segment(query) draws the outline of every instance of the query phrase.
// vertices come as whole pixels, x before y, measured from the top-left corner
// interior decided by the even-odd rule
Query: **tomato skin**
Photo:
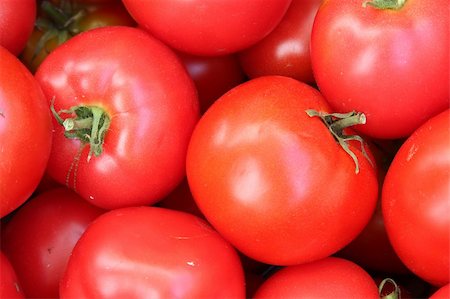
[[[243,49],[257,42],[272,31],[280,21],[291,3],[291,0],[258,0],[254,1],[226,0],[205,1],[201,0],[188,1],[180,0],[152,1],[122,0],[126,7],[137,23],[161,40],[173,48],[183,52],[201,56],[218,56],[233,53]]]
[[[263,283],[256,292],[254,299],[267,298],[375,298],[379,298],[377,286],[374,281],[368,273],[355,263],[339,258],[329,257],[324,259],[305,264],[290,266],[281,269],[276,272]]]
[[[429,298],[430,299],[446,299],[450,297],[450,284],[446,284],[433,293]]]
[[[448,110],[429,120],[413,133],[400,148],[390,166],[383,185],[382,196],[382,211],[388,236],[395,251],[406,266],[416,275],[434,285],[441,286],[449,282],[450,218],[450,206],[449,202],[450,194],[449,184],[450,180],[450,111]]]
[[[202,117],[194,131],[189,146],[187,158],[187,178],[193,196],[198,206],[210,223],[239,250],[255,260],[270,264],[283,265],[296,264],[323,258],[340,249],[358,234],[367,223],[374,210],[377,197],[377,180],[375,171],[355,147],[363,171],[355,175],[355,165],[350,157],[339,146],[320,119],[309,117],[304,110],[308,109],[329,112],[327,103],[317,90],[292,78],[277,76],[268,76],[253,79],[236,87],[218,99]]]
[[[449,107],[449,32],[448,27],[449,21],[448,0],[431,1],[421,0],[409,0],[398,10],[381,10],[368,5],[364,7],[359,0],[344,1],[328,0],[320,7],[313,26],[311,41],[311,53],[312,65],[318,87],[334,109],[341,111],[355,110],[364,112],[367,117],[367,124],[358,130],[370,137],[395,139],[408,136],[426,120]]]
[[[240,62],[246,74],[251,78],[259,77],[265,75],[279,75],[288,76],[311,85],[315,82],[311,66],[310,51],[310,40],[312,27],[315,15],[322,0],[293,0],[282,20],[272,32],[262,40],[256,44],[240,52],[239,55]]]
[[[216,100],[227,91],[245,81],[246,77],[235,54],[209,57],[207,56],[197,56],[179,52],[178,55],[182,61],[191,77],[194,81],[198,91],[201,113],[204,113],[212,104]]]
[[[60,298],[215,298],[245,298],[245,292],[243,271],[236,251],[215,231],[203,220],[190,214],[156,207],[133,207],[113,210],[99,217],[86,231],[77,244],[71,257],[60,288]]]
[[[4,254],[4,253],[0,251],[0,271],[1,275],[0,284],[0,298],[16,299],[20,299],[25,298],[19,282],[16,275],[15,270],[8,259]]]
[[[17,56],[23,49],[33,29],[36,16],[36,0],[2,0],[0,3],[0,45],[9,50],[12,54]]]
[[[78,162],[74,162],[80,150],[80,141],[64,137],[63,128],[54,120],[54,141],[51,155],[47,169],[48,174],[60,183],[66,184],[90,202],[105,209],[109,209],[127,206],[152,204],[164,197],[180,183],[185,175],[185,156],[190,135],[199,117],[199,105],[194,83],[173,51],[140,29],[120,26],[108,26],[87,31],[79,34],[59,47],[47,57],[36,72],[36,77],[41,85],[49,102],[55,97],[54,105],[56,111],[81,104],[101,107],[111,116],[111,124],[106,134],[102,154],[87,160],[89,146],[84,147]]]
[[[88,203],[75,193],[63,186],[50,191],[44,192],[29,201],[17,211],[6,225],[2,233],[2,249],[9,258],[15,269],[21,283],[23,290],[27,297],[36,298],[57,298],[59,291],[59,283],[70,255],[76,243],[88,225],[105,211]]]
[[[4,48],[0,46],[0,138],[1,142],[0,147],[0,218],[13,211],[26,201],[36,188],[44,173],[49,157],[52,140],[52,127],[50,115],[46,100],[38,84],[33,76],[19,60]]]

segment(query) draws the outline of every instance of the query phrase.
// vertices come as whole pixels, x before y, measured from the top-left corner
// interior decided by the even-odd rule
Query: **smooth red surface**
[[[85,146],[78,162],[74,162],[82,146],[78,140],[68,139],[63,134],[63,127],[54,120],[54,142],[47,170],[50,176],[62,184],[66,184],[91,203],[109,209],[128,206],[152,204],[161,199],[174,189],[185,177],[185,157],[188,143],[193,129],[199,117],[199,105],[196,90],[192,80],[174,52],[166,46],[142,30],[129,27],[113,26],[94,29],[79,34],[51,53],[38,69],[36,76],[43,89],[49,103],[53,97],[56,111],[78,105],[84,105],[102,107],[109,115],[111,122],[109,129],[106,133],[102,154],[87,161],[89,146]]]
[[[245,286],[243,270],[238,256],[233,247],[227,242],[203,220],[190,214],[156,207],[133,207],[113,210],[101,216],[90,226],[77,244],[70,259],[66,272],[61,284],[60,298],[215,298],[245,298]]]
[[[395,251],[406,266],[416,275],[434,285],[439,286],[449,283],[450,270],[449,266],[450,238],[450,120],[450,112],[447,110],[426,122],[408,138],[398,151],[387,173],[383,187],[382,196],[382,211],[388,236]]]
[[[15,269],[24,292],[28,298],[57,298],[59,293],[59,283],[70,255],[76,243],[88,225],[104,211],[90,204],[72,191],[66,188],[61,187],[40,194],[26,203],[10,220],[4,228],[2,236],[2,249],[9,258]]]
[[[130,13],[141,26],[170,46],[183,52],[201,56],[218,56],[233,53],[250,46],[259,41],[272,31],[281,20],[292,0],[255,0],[251,1],[231,0],[216,0],[212,1],[196,0],[187,1],[183,0],[150,1],[132,0],[124,0],[123,2]]]
[[[5,216],[17,208],[29,198],[41,180],[49,158],[52,140],[52,127],[50,113],[47,102],[36,80],[24,65],[6,49],[0,46],[0,167],[0,217]]]
[[[408,136],[428,119],[449,107],[449,65],[449,0],[407,0],[402,8],[397,10],[389,9],[384,10],[365,5],[359,0],[342,1],[338,0],[325,0],[319,9],[314,22],[311,39],[311,51],[312,67],[318,87],[334,109],[343,112],[354,110],[364,112],[367,117],[367,124],[359,128],[360,132],[372,137],[394,139]]]
[[[311,118],[306,114],[305,109],[315,109],[319,111],[329,111],[328,105],[319,92],[308,85],[287,77],[267,76],[251,80],[233,89],[217,100],[201,118],[193,133],[187,154],[187,178],[193,196],[199,208],[214,227],[239,250],[253,259],[270,264],[296,264],[323,258],[340,249],[358,234],[368,222],[375,208],[378,188],[375,171],[357,147],[353,148],[360,162],[361,171],[355,175],[355,163],[339,145],[319,118]]]

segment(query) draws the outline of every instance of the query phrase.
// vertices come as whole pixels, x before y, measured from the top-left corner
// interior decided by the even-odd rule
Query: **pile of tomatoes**
[[[449,7],[447,0],[218,0],[214,1],[148,0],[3,0],[0,4],[0,298],[449,298],[450,216]]]

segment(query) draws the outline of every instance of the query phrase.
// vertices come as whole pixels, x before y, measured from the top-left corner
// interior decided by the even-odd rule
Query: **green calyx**
[[[360,112],[353,111],[348,113],[327,113],[310,109],[305,111],[309,117],[319,117],[327,127],[335,139],[339,144],[345,151],[353,160],[355,164],[355,173],[358,174],[360,169],[358,159],[354,152],[350,148],[348,142],[352,140],[360,142],[361,146],[361,152],[371,165],[373,164],[367,153],[365,149],[365,142],[360,136],[356,135],[344,135],[344,129],[355,125],[366,124],[366,118],[364,114]]]
[[[364,2],[363,2],[362,6],[365,7],[368,5],[378,9],[388,9],[397,10],[402,8],[406,1],[407,0],[369,0]]]
[[[33,61],[39,53],[44,49],[47,42],[53,39],[56,39],[58,46],[80,32],[77,25],[77,22],[84,17],[87,13],[86,9],[77,7],[76,4],[68,0],[60,0],[58,7],[50,1],[45,0],[41,2],[40,9],[42,12],[35,22],[35,27],[44,33],[36,45],[36,47],[32,59]]]
[[[72,107],[66,110],[61,110],[58,112],[54,109],[53,100],[50,108],[58,123],[64,127],[64,136],[71,139],[77,139],[82,142],[83,146],[88,144],[90,147],[88,157],[88,161],[91,159],[92,155],[96,156],[100,156],[103,151],[103,145],[105,136],[110,124],[110,118],[104,109],[94,106],[85,106],[81,105]],[[70,117],[64,118],[60,116],[66,114],[70,115]]]

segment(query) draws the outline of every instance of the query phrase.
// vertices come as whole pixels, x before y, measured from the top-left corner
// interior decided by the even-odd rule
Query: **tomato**
[[[157,203],[158,206],[170,209],[186,212],[190,213],[199,217],[204,218],[203,214],[201,212],[198,208],[192,196],[186,177],[170,194],[163,199]]]
[[[352,0],[348,1],[326,0],[319,9],[314,22],[311,38],[311,51],[312,67],[318,87],[334,109],[343,112],[353,110],[364,112],[367,117],[367,124],[359,128],[360,132],[372,137],[388,139],[407,137],[418,127],[428,119],[449,107],[449,56],[449,19],[448,0],[438,0],[434,1],[418,0],[391,1],[387,0],[375,1]],[[394,5],[393,8],[381,9],[373,6],[375,2]]]
[[[115,1],[111,3],[97,4],[98,3],[91,4],[83,3],[80,1],[58,1],[54,4],[47,0],[42,1],[35,27],[20,57],[30,70],[34,72],[46,56],[55,48],[78,33],[95,28],[113,25],[134,26],[135,22],[128,13],[120,1]]]
[[[355,263],[339,258],[329,257],[324,259],[300,265],[289,266],[281,269],[267,279],[259,288],[256,292],[254,298],[356,298],[379,298],[377,286],[374,281],[368,273]]]
[[[88,225],[104,211],[88,203],[69,189],[61,187],[50,191],[44,192],[30,200],[14,214],[4,229],[2,236],[2,249],[9,258],[15,269],[23,290],[27,297],[38,298],[57,298],[59,291],[59,283],[70,255],[76,243]]]
[[[13,54],[17,56],[23,49],[30,35],[31,35],[36,17],[36,0],[2,0],[0,3],[0,46],[2,46],[8,50]]]
[[[125,6],[136,21],[140,25],[158,38],[172,47],[183,52],[201,56],[218,56],[233,53],[243,49],[259,41],[272,31],[281,20],[289,6],[291,0],[259,0],[255,1],[225,0],[206,1],[200,0],[189,1],[179,0],[151,1],[131,0],[123,0]]]
[[[337,256],[345,258],[356,263],[368,271],[375,271],[383,273],[396,274],[406,274],[410,273],[407,268],[403,264],[393,249],[386,232],[381,209],[381,199],[375,211],[375,212],[367,225],[361,233],[348,245],[338,252]]]
[[[202,56],[197,56],[179,52],[178,54],[190,75],[194,81],[197,88],[200,104],[201,113],[204,113],[212,104],[212,103],[227,91],[245,81],[246,77],[240,65],[236,55],[227,55],[210,57]]]
[[[409,270],[403,264],[393,249],[386,232],[381,207],[381,192],[380,192],[376,208],[369,222],[361,233],[349,244],[337,253],[337,256],[347,259],[356,263],[366,270],[379,273],[389,273],[389,275],[407,274],[411,274]],[[377,163],[379,190],[381,191],[382,185],[388,168],[399,147],[399,141],[387,140],[382,145],[377,141],[370,140],[369,145]]]
[[[189,139],[199,116],[199,105],[194,83],[173,51],[140,29],[121,26],[109,26],[80,33],[53,51],[43,62],[37,71],[36,76],[49,102],[54,104],[54,123],[55,129],[53,147],[47,169],[48,174],[58,182],[67,185],[93,204],[108,209],[127,206],[152,204],[161,199],[174,189],[185,176],[185,157]],[[69,127],[60,125],[64,118]],[[70,124],[75,126],[72,131]]]
[[[403,144],[397,153],[388,171],[383,185],[382,196],[382,211],[388,236],[394,249],[402,261],[413,273],[437,287],[449,283],[450,221],[450,123],[450,109],[429,120],[413,133]]]
[[[311,109],[329,113],[329,108],[325,100],[317,90],[306,84],[287,77],[267,76],[250,80],[234,88],[218,99],[202,117],[195,128],[189,145],[187,157],[187,177],[191,192],[199,208],[211,224],[242,253],[258,261],[270,264],[283,265],[296,264],[323,258],[335,252],[351,241],[366,225],[374,210],[377,198],[377,180],[375,170],[361,152],[359,145],[349,144],[359,162],[359,172],[355,174],[355,164],[351,157],[336,141],[330,131],[320,118],[307,116],[306,110]]]
[[[1,276],[0,283],[0,298],[16,299],[20,299],[25,298],[16,274],[15,270],[8,259],[4,254],[4,253],[0,251],[0,272]]]
[[[0,159],[0,217],[7,215],[25,202],[35,189],[42,177],[49,158],[52,140],[52,129],[51,118],[47,103],[41,89],[33,76],[19,60],[4,48],[0,46]]]
[[[450,297],[450,284],[445,284],[447,285],[443,286],[433,293],[429,298],[430,299],[446,299]]]
[[[322,0],[293,0],[288,10],[279,24],[268,36],[256,44],[240,52],[239,55],[240,62],[244,70],[249,77],[253,78],[265,75],[282,75],[291,77],[303,82],[311,84],[315,82],[311,66],[310,51],[310,40],[312,27],[315,15]]]
[[[202,219],[187,213],[154,207],[131,207],[109,211],[98,218],[88,228],[75,247],[62,281],[60,291],[61,298],[203,298],[245,298],[245,287],[243,271],[237,254],[233,247],[228,243]]]

